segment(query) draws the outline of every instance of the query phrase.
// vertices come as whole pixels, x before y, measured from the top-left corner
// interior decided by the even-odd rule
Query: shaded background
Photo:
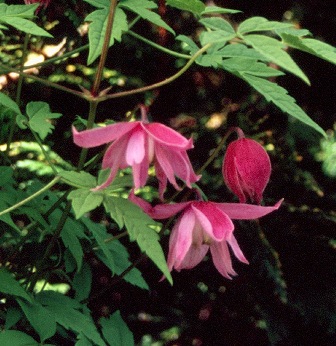
[[[235,262],[234,267],[239,275],[231,281],[223,278],[213,266],[211,258],[207,258],[195,269],[173,274],[174,286],[170,287],[167,282],[158,282],[160,274],[150,261],[142,261],[139,266],[151,288],[151,291],[142,291],[121,281],[113,281],[107,268],[93,258],[91,262],[95,275],[93,293],[108,287],[106,292],[89,303],[96,317],[105,316],[118,309],[134,334],[138,345],[335,345],[336,315],[336,277],[335,273],[336,227],[336,192],[335,188],[336,164],[336,149],[333,154],[328,143],[321,147],[321,137],[303,124],[293,121],[263,99],[242,81],[224,72],[195,66],[175,82],[155,92],[107,102],[99,106],[98,121],[123,119],[126,113],[145,101],[151,104],[150,114],[153,119],[174,127],[187,136],[194,136],[195,148],[190,155],[196,168],[203,164],[216,144],[230,126],[241,126],[248,136],[258,139],[268,150],[272,163],[272,177],[264,195],[265,204],[269,205],[284,197],[285,201],[280,210],[256,222],[236,222],[236,235],[242,249],[250,262],[248,266]],[[299,103],[301,107],[333,137],[336,118],[335,66],[300,52],[290,52],[311,80],[311,88],[295,77],[287,76],[276,79]],[[228,18],[235,24],[251,16],[262,16],[276,20],[291,19],[323,41],[336,45],[336,17],[331,9],[334,1],[238,1],[214,1],[220,6],[242,10],[243,13]],[[105,86],[113,85],[113,91],[154,83],[175,73],[179,62],[126,35],[122,44],[116,44],[110,53],[107,66],[113,74]],[[69,129],[77,114],[86,119],[87,104],[63,93],[37,84],[23,87],[26,100],[43,100],[49,102],[53,112],[66,112],[48,141],[54,150],[70,161],[76,161],[78,152],[71,142]],[[75,29],[87,12],[89,6],[81,1],[53,1],[44,15],[50,21],[62,20],[63,26],[54,25],[52,44],[58,43],[65,35],[76,46],[87,41]],[[210,199],[219,202],[236,200],[223,184],[220,156],[203,175],[201,187]],[[165,20],[179,33],[197,37],[199,27],[192,16],[165,6],[162,0],[159,8]],[[70,62],[78,68],[65,76],[63,64],[44,68],[42,73],[49,78],[57,78],[72,87],[76,77],[89,86],[92,79],[90,73],[81,71],[80,65],[85,63],[85,56],[81,55]],[[139,22],[133,29],[154,41],[173,49],[179,50],[172,37],[164,31]],[[135,245],[131,251],[134,261],[140,256]],[[163,237],[162,244],[166,250],[168,237]],[[104,217],[98,213],[97,218]]]

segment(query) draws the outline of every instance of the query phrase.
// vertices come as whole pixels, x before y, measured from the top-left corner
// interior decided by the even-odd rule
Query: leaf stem
[[[111,0],[108,18],[107,19],[106,29],[104,39],[102,50],[94,81],[93,86],[91,90],[92,95],[95,96],[98,94],[99,88],[101,82],[103,71],[105,64],[109,46],[112,33],[112,29],[113,25],[115,12],[117,4],[117,0]]]
[[[36,192],[25,199],[4,210],[0,212],[0,216],[1,216],[14,210],[27,203],[35,198],[41,194],[49,189],[57,183],[61,178],[60,176],[56,176],[55,178],[42,188]]]

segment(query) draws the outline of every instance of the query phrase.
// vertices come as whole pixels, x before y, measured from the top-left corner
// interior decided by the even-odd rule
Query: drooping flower
[[[226,184],[231,191],[239,198],[240,203],[245,203],[247,198],[260,204],[263,192],[269,180],[271,172],[271,165],[269,157],[264,148],[257,142],[251,139],[245,138],[242,130],[238,128],[237,131],[239,138],[229,144],[226,152],[224,158],[222,169],[223,176]]]
[[[283,200],[281,200],[273,206],[267,207],[240,203],[219,203],[200,201],[191,201],[182,203],[170,204],[163,204],[153,207],[147,202],[137,197],[132,193],[129,199],[139,206],[150,216],[155,219],[163,219],[168,218],[180,212],[183,212],[175,224],[170,235],[168,259],[167,262],[169,270],[175,269],[179,271],[182,269],[191,269],[201,262],[210,248],[213,262],[220,274],[229,279],[237,273],[233,270],[229,247],[238,260],[244,263],[249,264],[240,248],[233,233],[234,229],[233,223],[231,219],[256,219],[266,215],[279,208]]]
[[[167,179],[177,190],[179,188],[174,175],[185,181],[186,185],[189,187],[200,178],[194,172],[187,154],[186,150],[193,148],[192,138],[188,140],[179,133],[160,123],[149,123],[145,112],[142,108],[142,120],[133,122],[121,122],[104,127],[87,130],[79,132],[73,127],[73,137],[75,144],[85,148],[89,148],[112,142],[105,152],[102,163],[102,169],[110,168],[110,175],[106,181],[95,189],[102,189],[108,186],[113,180],[119,170],[131,166],[133,171],[134,188],[144,187],[148,178],[148,170],[149,166],[153,161],[159,184],[159,193],[162,200],[167,184]]]
[[[31,4],[38,3],[40,4],[36,11],[37,14],[38,12],[42,7],[46,8],[49,4],[51,0],[24,0],[25,4]]]

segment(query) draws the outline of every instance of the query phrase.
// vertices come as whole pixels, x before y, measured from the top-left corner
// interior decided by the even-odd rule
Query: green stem
[[[20,107],[21,93],[22,93],[23,79],[22,73],[24,69],[24,64],[25,60],[26,60],[28,47],[30,36],[31,35],[27,34],[25,36],[22,52],[22,55],[20,60],[20,64],[18,84],[16,92],[16,98],[15,100],[17,105]],[[9,133],[7,141],[6,152],[7,157],[8,157],[10,146],[12,142],[16,126],[16,122],[17,114],[13,114],[12,119],[11,117],[10,128]]]
[[[93,96],[96,96],[98,93],[102,77],[103,71],[105,64],[111,38],[115,12],[117,4],[117,0],[111,0],[110,8],[109,13],[107,20],[106,28],[103,45],[102,50],[102,51],[97,69],[96,73],[95,78],[91,92]]]
[[[105,100],[118,98],[145,92],[151,90],[161,87],[168,84],[172,82],[178,78],[185,72],[187,71],[197,58],[210,48],[212,44],[210,43],[209,43],[196,52],[193,56],[190,57],[190,59],[183,68],[180,69],[177,73],[170,77],[164,80],[157,83],[155,83],[151,85],[139,88],[130,90],[107,95],[103,95],[96,98],[100,102]]]
[[[1,216],[14,210],[27,203],[35,198],[41,194],[49,189],[57,183],[61,178],[62,177],[58,176],[51,181],[41,189],[36,192],[25,199],[6,209],[0,212],[0,216]]]
[[[133,37],[141,41],[146,43],[146,44],[150,45],[159,50],[170,55],[174,56],[178,58],[181,58],[189,60],[191,57],[190,55],[184,54],[177,52],[173,51],[158,44],[136,33],[130,30],[126,33]]]

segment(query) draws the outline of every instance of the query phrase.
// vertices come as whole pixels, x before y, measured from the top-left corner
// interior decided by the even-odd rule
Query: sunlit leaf
[[[203,2],[199,0],[167,0],[166,3],[169,6],[182,10],[191,12],[195,14],[199,15],[205,10],[205,6]]]

